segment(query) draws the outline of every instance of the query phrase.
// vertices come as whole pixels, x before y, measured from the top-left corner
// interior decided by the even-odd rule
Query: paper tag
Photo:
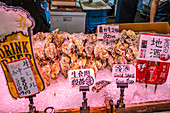
[[[92,69],[79,69],[77,70],[70,70],[68,73],[69,81],[72,87],[73,85],[73,87],[76,86],[91,86],[95,83],[95,79],[94,70]]]
[[[164,62],[169,62],[170,60],[169,58],[169,61],[167,57],[169,57],[168,54],[169,52],[170,54],[170,36],[163,35],[149,34],[141,33],[140,43],[139,48],[138,59],[141,60],[157,61]]]
[[[25,59],[21,59],[10,62],[7,63],[8,68],[11,75],[13,81],[17,90],[18,94],[20,98],[23,97],[27,97],[38,93],[39,92],[38,89],[35,79],[30,62],[28,58],[23,58]]]
[[[131,84],[135,83],[136,79],[136,69],[133,65],[123,64],[115,64],[113,67],[112,74],[116,83],[118,84],[119,83],[126,83]]]
[[[118,38],[119,26],[117,25],[98,25],[97,28],[97,38],[100,39],[117,39]]]

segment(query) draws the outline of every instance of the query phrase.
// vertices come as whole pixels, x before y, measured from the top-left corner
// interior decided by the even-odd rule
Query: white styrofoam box
[[[51,29],[52,31],[58,28],[59,28],[60,31],[62,31],[70,33],[78,33],[83,32],[84,34],[85,30],[85,24],[86,12],[58,12],[52,11],[54,12],[50,12],[51,25]]]

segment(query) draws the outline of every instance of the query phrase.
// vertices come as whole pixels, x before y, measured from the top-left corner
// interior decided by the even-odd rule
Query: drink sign
[[[141,35],[139,49],[138,59],[141,60],[153,61],[160,62],[165,62],[169,63],[170,61],[169,52],[170,54],[170,36],[166,35],[151,34],[145,33],[141,33]]]
[[[29,58],[29,59],[31,63],[34,75],[35,76],[37,85],[39,89],[39,91],[43,91],[45,88],[44,83],[41,77],[36,64],[34,57],[33,49],[32,44],[33,29],[35,25],[34,19],[31,16],[28,12],[20,7],[8,6],[5,4],[1,2],[0,3],[0,13],[1,17],[0,26],[1,24],[0,31],[0,63],[4,73],[7,83],[9,91],[12,97],[16,99],[20,97],[19,96],[17,92],[17,90],[13,81],[12,80],[11,73],[10,75],[9,70],[7,67],[7,63],[10,62],[25,58]]]
[[[141,35],[139,49],[137,64],[137,73],[137,82],[143,83],[158,84],[160,85],[166,82],[168,75],[170,64],[170,36],[165,35],[151,34],[145,33],[141,33]]]
[[[117,64],[113,66],[112,74],[114,77],[115,82],[116,80],[116,84],[125,83],[131,84],[135,82],[136,80],[136,69],[133,65],[125,64]]]
[[[29,58],[23,58],[25,59],[21,59],[10,62],[7,63],[8,68],[12,79],[15,86],[17,90],[18,95],[20,98],[25,97],[27,97],[38,93],[39,92],[38,89],[35,79],[32,68]]]
[[[70,70],[68,73],[69,81],[72,87],[79,86],[91,86],[95,83],[95,79],[94,70],[92,69],[79,69],[77,70]]]
[[[117,39],[118,38],[119,26],[117,25],[98,25],[97,28],[97,38],[100,39]]]

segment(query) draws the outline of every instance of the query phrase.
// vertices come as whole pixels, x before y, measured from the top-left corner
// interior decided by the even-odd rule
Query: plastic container
[[[84,11],[86,12],[86,28],[94,28],[98,26],[96,25],[105,24],[107,23],[107,9],[103,9],[105,10],[88,10]]]

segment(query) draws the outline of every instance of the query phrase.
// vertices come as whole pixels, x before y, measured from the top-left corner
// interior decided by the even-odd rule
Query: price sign
[[[70,70],[68,73],[69,81],[72,87],[73,85],[73,87],[76,86],[91,86],[95,83],[95,79],[94,70],[92,69],[79,69],[77,70]]]
[[[118,38],[119,26],[117,25],[98,25],[97,28],[97,35],[98,39],[117,39]]]
[[[31,67],[29,58],[23,58],[25,59],[21,59],[10,62],[7,63],[8,68],[11,75],[13,81],[17,90],[17,92],[20,98],[23,97],[27,97],[38,93],[39,92],[38,89],[35,79],[32,69],[32,67]]]
[[[149,34],[145,33],[141,33],[141,35],[139,49],[137,64],[136,68],[138,69],[136,70],[137,76],[137,82],[143,83],[158,84],[160,85],[166,82],[168,75],[170,65],[169,61],[170,63],[170,36],[165,35]]]
[[[151,34],[141,33],[140,43],[139,48],[138,59],[143,60],[151,61],[168,62],[170,61],[168,54],[169,52],[170,54],[170,36],[163,35],[159,35]]]
[[[135,82],[136,80],[136,69],[133,65],[123,64],[117,64],[113,66],[112,74],[114,78],[114,79],[118,85],[118,83],[126,83],[131,84]]]

